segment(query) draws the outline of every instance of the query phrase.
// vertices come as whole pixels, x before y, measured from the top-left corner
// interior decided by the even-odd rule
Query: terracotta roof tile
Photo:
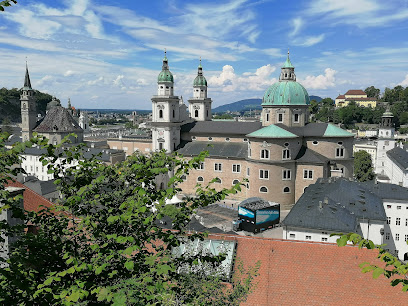
[[[211,239],[237,240],[237,258],[241,259],[245,266],[254,266],[258,259],[261,263],[259,275],[255,280],[257,286],[243,305],[406,305],[408,300],[407,293],[402,292],[401,286],[392,287],[389,280],[382,276],[374,280],[371,273],[363,274],[358,264],[368,262],[384,266],[377,258],[377,250],[359,249],[353,246],[339,247],[335,244],[325,243],[296,241],[237,236],[210,235]]]
[[[366,95],[366,94],[363,90],[359,89],[361,90],[348,90],[345,95]]]

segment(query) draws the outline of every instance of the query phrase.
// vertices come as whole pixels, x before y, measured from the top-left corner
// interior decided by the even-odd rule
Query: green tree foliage
[[[363,150],[359,151],[354,154],[354,176],[358,181],[362,182],[372,180],[376,177],[373,171],[372,160],[370,154]]]
[[[5,268],[0,269],[0,304],[9,305],[159,305],[238,305],[250,293],[258,267],[244,271],[237,262],[238,272],[232,280],[231,288],[223,286],[221,277],[216,274],[187,274],[178,273],[180,267],[190,266],[199,271],[204,264],[217,268],[225,258],[225,254],[214,256],[200,253],[185,257],[172,257],[172,248],[186,241],[204,240],[206,234],[194,233],[187,235],[186,227],[195,209],[222,200],[229,194],[240,190],[240,183],[228,190],[216,191],[210,184],[206,186],[197,185],[196,196],[183,201],[178,208],[171,210],[173,231],[161,229],[157,222],[169,211],[165,209],[165,200],[170,199],[181,190],[177,186],[192,169],[196,169],[206,156],[206,152],[188,161],[177,155],[169,155],[164,152],[154,153],[150,156],[133,155],[123,162],[115,165],[106,166],[95,158],[85,160],[82,156],[84,151],[82,146],[73,147],[68,151],[57,154],[55,149],[60,146],[48,145],[44,138],[30,141],[44,148],[48,152],[41,157],[42,162],[56,178],[62,198],[53,209],[43,209],[40,213],[24,212],[18,205],[19,199],[11,198],[3,188],[11,166],[19,162],[18,153],[23,151],[26,144],[21,144],[10,150],[5,150],[0,138],[0,165],[2,173],[1,209],[8,209],[23,221],[22,225],[13,226],[4,222],[0,224],[1,232],[7,234],[18,233],[21,238],[14,244]],[[173,173],[168,185],[164,190],[156,190],[156,177],[168,175],[169,171]],[[29,223],[38,227],[38,234],[22,231]],[[57,158],[64,158],[62,164],[56,163]],[[78,166],[71,166],[73,161],[78,161]]]
[[[400,284],[402,285],[402,290],[406,292],[408,291],[408,281],[407,277],[408,271],[408,264],[404,264],[395,256],[384,249],[384,245],[376,245],[370,240],[362,238],[361,236],[355,233],[344,234],[342,233],[337,233],[330,236],[341,236],[337,240],[338,246],[345,246],[349,242],[361,248],[374,249],[378,249],[379,251],[378,258],[385,263],[385,267],[382,267],[365,262],[361,263],[360,267],[363,273],[373,272],[373,278],[377,278],[381,275],[384,275],[388,279],[392,278],[391,282],[391,286],[396,286]]]
[[[215,114],[214,119],[234,119],[234,117],[230,114],[225,114],[227,113],[220,115],[216,115]]]
[[[315,115],[315,119],[322,122],[332,122],[333,120],[335,106],[334,101],[330,98],[325,98],[320,101],[319,105],[319,109],[317,113]]]
[[[378,99],[379,99],[380,93],[380,89],[373,87],[375,86],[371,86],[367,88],[363,91],[367,94],[367,97],[372,97]]]
[[[0,11],[4,11],[4,7],[7,7],[12,5],[13,4],[17,4],[17,1],[15,0],[3,0],[5,1],[0,1]]]

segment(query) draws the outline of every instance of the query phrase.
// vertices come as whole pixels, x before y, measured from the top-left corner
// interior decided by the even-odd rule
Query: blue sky
[[[276,81],[289,48],[292,62],[296,68],[297,80],[313,95],[333,98],[349,89],[363,89],[372,85],[382,89],[400,84],[408,87],[408,1],[341,0],[273,1],[263,0],[198,1],[172,0],[166,1],[58,0],[26,1],[20,0],[18,5],[8,8],[0,16],[0,87],[22,87],[27,56],[33,87],[56,96],[65,104],[70,96],[73,105],[79,108],[151,109],[150,97],[156,93],[157,76],[160,71],[164,48],[166,48],[171,70],[175,77],[175,94],[183,96],[185,102],[192,94],[192,83],[196,74],[200,55],[209,87],[209,95],[213,100],[213,107],[247,98],[262,97],[265,90]]]

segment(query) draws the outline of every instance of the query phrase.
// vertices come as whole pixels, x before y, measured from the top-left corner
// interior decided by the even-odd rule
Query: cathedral
[[[329,123],[310,123],[308,110],[310,102],[308,93],[304,87],[296,81],[295,68],[292,64],[288,53],[287,58],[281,69],[279,80],[268,88],[263,96],[261,122],[242,122],[212,121],[211,105],[213,101],[208,96],[208,88],[201,61],[193,83],[192,96],[188,101],[188,107],[184,104],[182,99],[175,94],[174,79],[169,67],[169,61],[165,54],[157,82],[157,94],[152,97],[152,140],[151,147],[152,151],[165,150],[170,153],[176,151],[187,158],[198,155],[203,150],[209,151],[209,157],[196,170],[192,171],[180,186],[185,194],[193,194],[197,183],[205,185],[217,177],[214,184],[217,189],[231,186],[244,179],[248,180],[246,187],[234,198],[241,199],[252,197],[259,197],[282,204],[283,209],[290,209],[309,185],[315,183],[318,178],[327,178],[332,176],[353,177],[353,134]]]

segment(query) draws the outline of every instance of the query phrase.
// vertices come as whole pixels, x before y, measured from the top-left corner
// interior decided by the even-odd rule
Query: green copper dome
[[[310,99],[308,94],[305,88],[300,84],[295,81],[279,81],[270,86],[265,93],[263,99],[262,105],[310,105]]]
[[[174,82],[174,81],[172,73],[168,70],[163,70],[159,73],[158,78],[158,82]]]
[[[205,77],[202,75],[198,75],[194,80],[193,86],[207,86],[207,82]]]

